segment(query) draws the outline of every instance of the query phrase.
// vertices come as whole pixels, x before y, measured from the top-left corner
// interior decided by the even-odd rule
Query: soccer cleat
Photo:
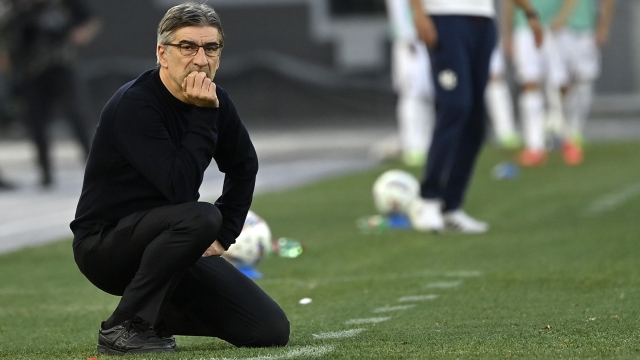
[[[153,329],[153,328],[140,319],[135,319],[126,321],[121,324],[108,329],[104,329],[100,328],[98,336],[98,343],[97,347],[98,353],[114,355],[138,354],[153,353],[169,353],[174,352],[176,345],[174,337],[172,336],[159,337]]]
[[[473,234],[486,233],[489,229],[489,225],[485,222],[480,221],[471,217],[462,210],[458,209],[453,211],[445,212],[443,215],[446,230],[463,233]]]
[[[578,165],[583,162],[584,158],[584,154],[582,148],[578,143],[571,141],[567,141],[563,143],[562,153],[563,159],[566,164],[573,166]]]
[[[545,164],[547,159],[547,155],[544,151],[524,150],[518,155],[518,162],[521,166],[526,167],[534,167],[541,166]]]
[[[422,231],[440,232],[444,230],[444,222],[441,211],[441,204],[439,200],[427,199],[417,199],[410,206],[408,214],[412,226],[415,230]]]

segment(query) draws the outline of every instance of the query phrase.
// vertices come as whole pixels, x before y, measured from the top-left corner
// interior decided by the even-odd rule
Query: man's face
[[[194,71],[206,73],[208,78],[213,79],[220,62],[220,57],[207,57],[203,48],[198,48],[197,54],[190,56],[183,55],[178,47],[159,44],[157,49],[159,62],[161,67],[161,72],[168,76],[171,82],[170,86],[170,90],[183,91],[181,87],[184,79],[188,74]],[[193,44],[201,46],[214,43],[220,44],[221,41],[219,32],[217,28],[208,26],[202,27],[197,27],[191,26],[179,29],[174,34],[171,44]]]

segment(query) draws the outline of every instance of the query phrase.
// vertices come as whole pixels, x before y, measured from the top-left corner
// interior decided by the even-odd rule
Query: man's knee
[[[281,319],[277,322],[273,324],[273,328],[271,330],[271,339],[269,339],[272,346],[284,346],[288,343],[290,334],[290,323],[284,314]]]
[[[220,229],[222,222],[222,215],[216,206],[210,203],[204,202],[193,202],[195,203],[190,203],[183,215],[190,224],[194,231],[200,232],[209,236],[212,234],[217,234]]]
[[[284,346],[288,343],[290,334],[290,324],[284,313],[276,319],[274,319],[269,323],[269,327],[263,331],[263,333],[258,335],[255,340],[250,346],[253,347],[261,347]]]

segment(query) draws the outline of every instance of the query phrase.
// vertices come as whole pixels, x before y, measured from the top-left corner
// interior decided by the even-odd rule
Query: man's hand
[[[513,2],[519,6],[523,10],[527,16],[528,23],[532,30],[534,37],[535,43],[537,48],[541,48],[543,41],[543,29],[535,10],[531,4],[529,0],[513,0]],[[566,12],[570,14],[570,10],[571,10],[576,0],[564,0],[563,8],[566,8]],[[512,17],[513,7],[512,5],[509,5],[510,10],[508,14],[505,11],[506,20],[510,22]],[[510,32],[512,27],[511,25],[508,28]]]
[[[424,11],[421,0],[411,0],[411,5],[413,12],[414,23],[420,39],[425,42],[425,43],[429,49],[433,49],[437,46],[438,40],[438,34],[434,23],[431,17]]]
[[[543,41],[544,37],[544,33],[543,28],[536,16],[535,18],[529,18],[528,21],[529,24],[533,33],[536,47],[539,48],[542,46]]]
[[[601,0],[600,14],[596,31],[596,42],[599,48],[601,47],[607,42],[609,35],[610,24],[613,16],[614,10],[614,0]]]
[[[437,46],[438,42],[438,35],[437,30],[434,23],[430,16],[424,14],[420,14],[415,18],[415,23],[419,38],[426,44],[429,49],[433,49]]]
[[[603,47],[604,45],[607,41],[609,37],[609,27],[607,26],[599,26],[596,31],[596,43],[598,47]]]
[[[216,94],[216,85],[212,80],[208,78],[205,72],[199,72],[193,71],[183,80],[182,87],[183,93],[186,99],[192,104],[201,107],[206,107],[215,108],[219,107],[219,101]]]
[[[215,240],[210,247],[206,250],[202,256],[203,257],[215,256],[219,256],[223,254],[225,250],[222,245],[217,241],[219,240]]]

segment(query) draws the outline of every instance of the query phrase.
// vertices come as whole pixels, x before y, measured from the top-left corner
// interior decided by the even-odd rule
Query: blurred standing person
[[[436,124],[421,186],[421,199],[415,202],[409,213],[413,228],[422,231],[441,231],[445,229],[467,233],[482,233],[488,231],[488,224],[470,217],[462,208],[464,198],[485,133],[485,91],[488,79],[490,58],[496,44],[495,8],[493,0],[411,0],[414,13],[414,19],[419,36],[426,44],[431,55],[432,75],[436,91]],[[526,11],[528,21],[534,31],[537,43],[542,42],[542,32],[536,13],[527,0],[513,0]]]
[[[522,140],[516,129],[514,109],[512,95],[507,79],[507,71],[502,47],[499,44],[494,50],[491,57],[490,66],[490,76],[485,95],[487,108],[489,116],[498,145],[503,149],[508,150],[514,150],[519,149],[522,145]]]
[[[408,166],[419,167],[424,165],[426,158],[426,153],[430,145],[434,123],[433,85],[431,81],[429,55],[425,44],[418,37],[413,20],[412,10],[410,0],[386,0],[387,12],[391,29],[392,45],[392,77],[394,89],[398,96],[396,111],[400,144],[400,151],[403,162]]]
[[[540,48],[536,45],[526,12],[514,9],[513,5],[507,2],[505,6],[502,35],[506,54],[514,61],[517,79],[521,86],[521,91],[518,97],[518,103],[524,137],[525,149],[518,155],[518,162],[523,166],[530,167],[543,165],[547,159],[547,126],[553,132],[557,133],[564,122],[564,116],[560,89],[568,83],[568,75],[562,66],[560,53],[554,33],[565,25],[572,11],[575,0],[531,0],[531,3],[538,14],[540,22],[544,28],[544,42]]]
[[[71,125],[74,134],[86,156],[89,150],[92,135],[78,99],[78,87],[74,62],[78,48],[89,43],[99,31],[99,22],[92,14],[83,0],[13,0],[12,15],[4,31],[8,37],[11,68],[14,81],[19,87],[20,96],[24,98],[26,127],[37,148],[38,160],[41,172],[41,185],[46,188],[52,185],[53,180],[48,131],[54,114],[54,110],[60,110]]]
[[[557,36],[563,62],[569,73],[570,81],[565,97],[565,106],[566,122],[563,145],[563,160],[570,165],[578,165],[584,160],[583,145],[583,132],[591,107],[594,83],[600,74],[600,50],[608,39],[610,27],[614,9],[614,0],[577,0],[576,4],[566,26],[559,31]]]
[[[15,120],[11,110],[11,94],[9,81],[10,69],[10,63],[7,48],[7,40],[6,36],[0,36],[0,111],[0,122],[4,125]],[[13,12],[13,3],[9,0],[0,0],[0,35],[5,35],[4,32]],[[1,171],[0,174],[0,191],[12,190],[16,188],[16,185],[4,179]]]

